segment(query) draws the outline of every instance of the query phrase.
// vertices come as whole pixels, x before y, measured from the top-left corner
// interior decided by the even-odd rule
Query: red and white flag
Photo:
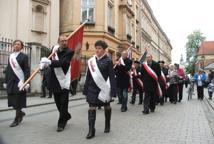
[[[79,30],[75,32],[68,40],[68,47],[72,49],[74,51],[74,55],[72,59],[70,65],[71,63],[71,81],[76,80],[74,79],[79,79],[81,72],[81,51],[83,38],[84,26],[82,26],[82,27],[78,29]]]

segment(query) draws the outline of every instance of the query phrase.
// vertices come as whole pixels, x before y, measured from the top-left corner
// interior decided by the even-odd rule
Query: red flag
[[[71,80],[74,80],[79,78],[81,73],[81,52],[83,37],[84,26],[82,26],[79,30],[72,35],[68,40],[68,47],[71,48],[75,52],[70,64],[71,64]]]

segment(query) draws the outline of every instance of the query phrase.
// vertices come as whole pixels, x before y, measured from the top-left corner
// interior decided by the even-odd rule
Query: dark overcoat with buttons
[[[18,78],[14,72],[8,60],[8,67],[7,65],[5,76],[6,74],[5,81],[6,85],[7,83],[7,87],[6,89],[8,96],[8,104],[9,108],[11,106],[16,109],[20,109],[26,107],[26,92],[25,90],[21,91],[19,91],[18,84],[20,80]],[[28,61],[28,56],[25,54],[21,52],[20,52],[16,58],[17,61],[21,68],[24,73],[24,74],[25,79],[26,81],[30,74],[29,62]]]
[[[114,73],[112,60],[106,55],[100,59],[96,59],[97,65],[104,79],[107,80],[109,77],[111,90],[110,92],[110,96],[112,97],[115,97],[116,95],[116,86],[115,73]],[[104,105],[104,103],[98,99],[98,96],[101,90],[96,84],[95,81],[94,81],[89,69],[88,68],[86,78],[83,91],[83,94],[86,95],[86,99],[89,104],[98,105]]]

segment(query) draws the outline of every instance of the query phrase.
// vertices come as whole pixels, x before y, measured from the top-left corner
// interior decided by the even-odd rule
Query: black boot
[[[16,115],[14,120],[10,125],[10,127],[14,127],[18,126],[19,122],[18,121],[19,117],[19,113],[16,109]]]
[[[110,127],[111,113],[111,108],[109,109],[105,109],[105,128],[104,133],[109,133],[110,131]]]
[[[88,117],[89,131],[86,137],[88,139],[90,139],[94,137],[95,135],[95,126],[96,114],[96,110],[88,110]]]

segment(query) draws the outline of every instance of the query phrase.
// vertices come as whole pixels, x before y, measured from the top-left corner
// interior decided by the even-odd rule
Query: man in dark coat
[[[134,104],[135,104],[135,101],[137,92],[138,90],[139,96],[139,103],[137,104],[141,105],[143,101],[143,84],[141,78],[141,71],[140,62],[138,61],[134,61],[134,65],[132,67],[132,73],[131,71],[132,75],[133,85],[133,90],[131,100],[131,102],[129,103]]]
[[[121,112],[126,112],[128,108],[127,109],[128,93],[128,88],[130,85],[130,70],[132,65],[132,61],[128,58],[128,52],[126,51],[125,50],[122,54],[122,56],[119,61],[118,61],[116,66],[115,68],[118,74],[117,78],[118,80],[118,85],[120,90],[121,100],[122,103],[121,108]]]
[[[70,87],[70,62],[74,53],[71,49],[67,47],[67,37],[62,35],[58,37],[58,46],[54,46],[53,50],[52,51],[54,54],[50,61],[48,58],[42,58],[40,62],[41,68],[44,68],[45,64],[50,66],[50,70],[49,70],[47,79],[48,83],[48,89],[53,92],[56,105],[59,112],[59,115],[57,132],[59,132],[63,131],[67,123],[67,121],[71,119],[71,115],[68,111],[69,91]]]
[[[149,109],[153,112],[155,111],[155,107],[156,103],[155,98],[157,94],[160,94],[158,87],[159,83],[158,82],[159,77],[160,79],[161,74],[161,70],[159,64],[153,60],[152,61],[152,56],[151,54],[147,54],[146,57],[146,63],[143,63],[142,66],[142,71],[141,71],[143,83],[144,85],[144,90],[145,94],[144,101],[144,108],[143,113],[145,114],[149,114]],[[156,77],[153,76],[156,75]],[[150,69],[152,70],[149,70]],[[152,74],[153,73],[155,74]]]
[[[42,71],[43,75],[42,84],[42,94],[41,98],[47,97],[46,96],[46,91],[48,80],[47,82],[48,72],[49,67],[45,67]],[[49,94],[48,98],[52,98],[52,93],[49,89]]]
[[[160,61],[157,63],[159,63],[161,70],[162,73],[160,78],[159,81],[162,92],[162,97],[158,97],[158,99],[160,103],[160,105],[164,105],[164,98],[167,99],[166,96],[167,85],[166,76],[168,75],[168,71],[164,66],[165,62],[164,61]]]
[[[25,80],[29,77],[30,71],[29,65],[28,62],[28,56],[20,51],[24,48],[24,46],[22,41],[18,40],[15,40],[12,45],[14,51],[10,56],[7,68],[6,69],[5,87],[7,91],[8,97],[8,104],[9,108],[11,105],[16,111],[16,115],[14,120],[10,126],[10,127],[14,127],[16,126],[22,121],[23,117],[25,114],[21,109],[26,107],[26,89],[21,90],[20,88],[22,87]],[[26,88],[29,87],[29,83],[27,87],[26,85]],[[17,69],[21,68],[20,71]]]

